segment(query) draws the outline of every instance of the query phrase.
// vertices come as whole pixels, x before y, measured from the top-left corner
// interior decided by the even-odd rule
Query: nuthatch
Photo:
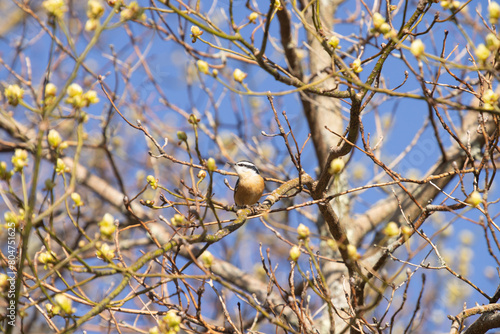
[[[264,192],[265,183],[256,166],[250,161],[243,160],[234,164],[232,163],[227,163],[234,168],[239,177],[235,185],[234,192],[234,201],[237,206],[249,206],[258,202]]]

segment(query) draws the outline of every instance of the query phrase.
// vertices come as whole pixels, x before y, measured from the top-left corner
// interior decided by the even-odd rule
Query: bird
[[[263,178],[260,174],[258,169],[254,163],[246,160],[242,160],[235,163],[227,163],[234,168],[239,177],[234,188],[234,200],[236,205],[240,207],[251,206],[258,202],[262,195],[265,187],[265,183]]]

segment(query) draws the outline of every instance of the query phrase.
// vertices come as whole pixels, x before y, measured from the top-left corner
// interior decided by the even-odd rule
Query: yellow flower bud
[[[57,259],[56,254],[52,251],[47,251],[40,253],[38,257],[38,262],[43,264],[54,263],[58,260]]]
[[[419,39],[416,39],[411,43],[410,50],[413,55],[418,58],[419,58],[423,55],[425,50],[425,46],[423,42]]]
[[[333,174],[337,174],[341,172],[344,168],[345,164],[341,158],[337,158],[333,160],[332,161],[328,170],[329,173],[333,175]]]
[[[303,224],[299,224],[299,225],[297,228],[298,238],[301,239],[306,239],[309,237],[310,233],[310,231],[308,227]]]
[[[100,231],[101,235],[105,238],[111,238],[113,234],[116,230],[116,226],[114,222],[114,218],[111,214],[107,213],[106,213],[98,224],[100,227]]]
[[[480,203],[481,204],[483,200],[481,194],[477,191],[473,191],[467,198],[465,201],[465,203],[472,205],[473,207],[477,207]]]
[[[491,1],[488,7],[490,22],[490,23],[495,24],[498,20],[500,16],[500,6],[497,2]]]
[[[46,304],[45,307],[47,311],[49,317],[51,318],[55,316],[60,314],[61,309],[59,306],[55,305],[55,306],[51,304]]]
[[[20,217],[15,213],[10,211],[8,211],[4,213],[4,219],[7,224],[14,224],[17,228],[19,225]]]
[[[409,226],[408,226],[404,225],[406,226],[401,227],[401,231],[403,235],[405,240],[409,240],[408,239],[412,234],[413,233],[413,229]]]
[[[333,239],[329,239],[327,240],[327,244],[332,250],[336,251],[338,250],[338,246],[336,241]]]
[[[170,334],[174,334],[180,331],[180,326],[182,319],[179,315],[178,315],[176,310],[171,309],[167,313],[161,320],[160,323],[160,327],[165,330],[163,330],[162,333]]]
[[[487,60],[491,53],[489,49],[483,44],[479,44],[475,52],[476,57],[481,61],[479,62],[483,62]]]
[[[252,12],[249,16],[248,18],[250,23],[255,23],[259,15],[257,12]]]
[[[392,30],[388,24],[389,30],[390,31],[382,33],[384,34],[383,37],[387,39],[393,39],[397,38],[397,33],[393,28]],[[381,30],[385,30],[383,25],[383,28],[382,26]]]
[[[331,37],[330,37],[327,43],[329,45],[334,49],[340,49],[339,44],[340,40],[337,36],[333,36]]]
[[[382,24],[386,23],[384,18],[380,13],[376,12],[373,15],[373,25],[374,29],[379,30],[382,25]]]
[[[148,332],[148,334],[161,334],[159,329],[158,326],[153,326],[155,327],[150,328]]]
[[[99,24],[99,21],[96,19],[88,19],[85,24],[84,30],[89,32],[94,31],[96,30]]]
[[[187,134],[183,131],[178,131],[177,134],[177,138],[181,141],[186,141],[187,139]]]
[[[64,173],[66,169],[66,166],[63,160],[59,158],[58,158],[56,162],[55,170],[58,175],[60,175]]]
[[[356,247],[354,245],[350,244],[348,244],[347,247],[347,252],[350,259],[357,260],[361,257],[357,251]]]
[[[80,85],[76,83],[73,83],[69,85],[66,92],[69,97],[73,97],[78,96],[83,94],[83,90],[81,86]]]
[[[56,303],[65,314],[69,315],[77,311],[72,307],[72,300],[62,294],[57,294],[54,298],[55,303]]]
[[[82,202],[81,197],[78,193],[74,192],[71,194],[71,198],[74,202],[74,207],[79,207],[84,205],[83,200]]]
[[[8,278],[9,278],[6,274],[2,273],[0,275],[0,292],[1,292],[5,291],[9,284]]]
[[[1,162],[0,163],[0,179],[3,180],[8,181],[14,173],[14,171],[9,171],[7,168],[7,164],[3,161]]]
[[[191,114],[188,119],[188,123],[195,125],[200,122],[200,118],[199,120],[194,114]]]
[[[207,161],[207,168],[209,172],[214,172],[217,168],[215,160],[213,158],[209,158]]]
[[[247,76],[247,74],[239,69],[235,69],[233,73],[233,77],[236,82],[242,83],[243,81]]]
[[[198,37],[200,37],[203,33],[203,32],[198,26],[192,25],[190,31],[191,31],[192,43],[195,43]]]
[[[384,34],[384,38],[385,36],[385,35],[391,31],[391,28],[389,24],[385,22],[379,27],[379,31],[383,34]]]
[[[154,191],[155,190],[158,188],[158,180],[152,175],[148,175],[146,179],[148,183]]]
[[[391,237],[395,237],[399,235],[400,230],[398,224],[394,222],[389,222],[383,230],[383,232],[386,236]]]
[[[198,37],[202,35],[203,33],[203,32],[198,26],[194,25],[190,27],[190,29],[192,36],[194,36]]]
[[[201,254],[200,258],[204,266],[207,268],[211,267],[212,263],[213,263],[214,257],[209,251],[205,251]]]
[[[206,172],[204,170],[200,170],[197,175],[198,178],[200,179],[204,179],[206,176]]]
[[[454,0],[442,0],[440,3],[440,4],[444,9],[448,9],[453,10],[458,9],[461,5],[462,4],[458,1]]]
[[[62,139],[58,131],[54,129],[51,129],[48,134],[47,139],[50,146],[54,149],[58,147],[61,144],[62,140]]]
[[[496,35],[492,33],[489,33],[485,38],[486,46],[487,46],[489,50],[494,51],[500,48],[500,41]]]
[[[298,246],[295,245],[290,249],[289,253],[290,259],[295,262],[297,262],[301,254],[300,248]]]
[[[202,60],[197,60],[197,67],[200,72],[204,74],[208,74],[209,72],[209,66],[207,62]]]
[[[47,97],[51,96],[55,96],[57,93],[57,87],[52,83],[48,83],[45,88],[45,96]]]
[[[171,218],[171,222],[173,226],[181,226],[185,224],[186,222],[186,221],[183,215],[179,214],[174,214],[174,217]]]

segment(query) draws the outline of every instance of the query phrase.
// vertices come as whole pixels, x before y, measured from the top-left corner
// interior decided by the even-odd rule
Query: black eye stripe
[[[258,169],[257,168],[252,162],[248,161],[240,161],[235,164],[238,166],[245,167],[253,170],[258,174],[260,174]]]

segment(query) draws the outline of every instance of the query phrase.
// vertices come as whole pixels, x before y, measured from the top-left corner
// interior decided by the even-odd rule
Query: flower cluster
[[[9,104],[13,106],[17,106],[19,104],[20,100],[22,100],[24,95],[24,91],[22,88],[17,85],[10,85],[5,89],[4,93],[6,98]]]
[[[14,168],[14,171],[17,172],[22,171],[24,167],[28,166],[28,153],[26,150],[20,149],[16,149],[14,153],[14,155],[11,160]]]
[[[359,73],[363,71],[363,69],[361,65],[361,60],[358,58],[354,60],[353,63],[350,64],[351,69],[356,73]]]
[[[92,104],[95,104],[99,102],[96,91],[90,90],[84,93],[82,87],[76,83],[72,83],[66,90],[68,96],[65,101],[66,103],[71,105],[76,108],[88,107]]]
[[[107,213],[106,213],[98,224],[100,228],[100,232],[102,237],[106,239],[111,239],[111,238],[116,230],[117,227],[114,222],[114,218],[111,214]]]
[[[150,334],[177,334],[180,330],[180,326],[182,319],[178,314],[177,310],[169,310],[165,316],[159,320],[159,325],[152,328],[149,331]]]
[[[499,97],[499,95],[492,90],[490,89],[489,89],[485,91],[482,96],[482,99],[484,103],[483,108],[490,110],[493,110],[494,108],[497,104]]]
[[[70,315],[76,312],[76,309],[72,307],[72,300],[67,297],[63,294],[57,294],[54,298],[54,305],[52,304],[47,304],[45,305],[47,312],[47,313],[51,318],[55,316],[56,315]]]
[[[89,0],[88,2],[86,15],[87,13],[88,20],[86,21],[85,28],[86,31],[93,31],[98,27],[99,23],[99,18],[103,15],[105,11],[104,7],[100,1],[96,0]]]
[[[183,215],[179,214],[174,214],[174,215],[171,219],[171,224],[174,226],[181,226],[185,224],[186,222],[186,220]]]
[[[44,264],[44,269],[47,269],[49,264],[52,264],[57,262],[57,258],[55,253],[52,251],[47,250],[47,251],[40,253],[38,257],[38,262],[42,264]]]
[[[98,248],[96,252],[96,256],[100,259],[104,261],[109,262],[115,257],[115,250],[110,248],[110,246],[106,243],[102,243]]]
[[[449,9],[453,11],[458,9],[461,5],[460,1],[454,0],[442,0],[440,3],[441,6],[445,9]]]
[[[65,4],[64,0],[45,0],[47,1],[43,1],[42,5],[49,15],[51,16],[59,19],[63,17],[64,13],[68,10],[66,5]]]
[[[66,165],[62,159],[58,158],[56,161],[56,164],[54,168],[57,174],[60,175],[61,175],[66,172],[67,173],[70,171],[68,167]]]
[[[376,35],[380,34],[380,33],[384,35],[385,38],[388,38],[395,37],[395,31],[392,30],[391,26],[387,23],[385,19],[380,13],[376,12],[373,15],[373,24],[372,33],[376,34]]]
[[[6,224],[5,227],[10,226],[8,225],[14,224],[16,228],[20,228],[19,227],[23,217],[13,212],[9,211],[8,211],[4,213],[4,219]]]
[[[131,20],[139,20],[143,21],[147,18],[144,12],[144,8],[140,7],[137,1],[132,1],[127,7],[120,12],[121,19],[124,21]]]

